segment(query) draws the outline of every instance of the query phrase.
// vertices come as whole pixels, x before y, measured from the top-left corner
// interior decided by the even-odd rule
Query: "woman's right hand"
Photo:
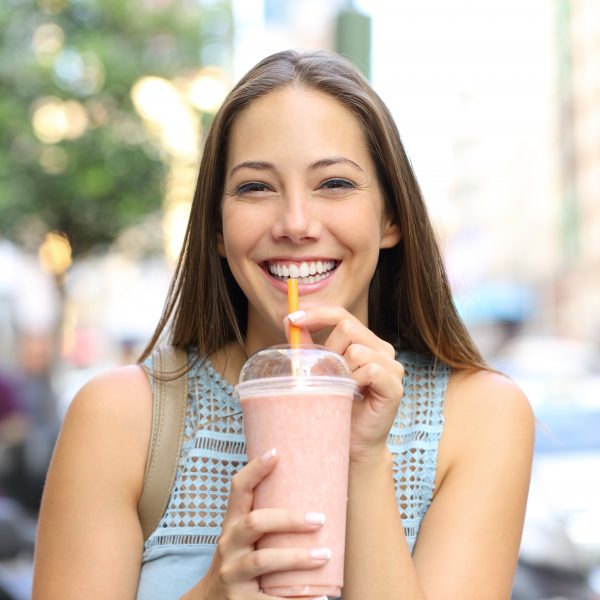
[[[274,448],[250,462],[232,478],[227,514],[223,523],[222,530],[212,562],[206,575],[182,600],[279,600],[279,598],[262,593],[257,578],[264,574],[279,571],[317,568],[326,563],[330,555],[328,549],[319,548],[309,549],[293,548],[255,549],[255,544],[265,533],[280,532],[309,532],[320,529],[326,517],[321,513],[303,513],[293,510],[271,508],[252,510],[254,491],[258,484],[270,474],[276,466],[278,458]]]

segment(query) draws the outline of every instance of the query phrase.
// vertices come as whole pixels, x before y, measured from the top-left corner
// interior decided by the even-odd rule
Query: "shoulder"
[[[535,420],[531,406],[526,396],[516,383],[504,375],[492,371],[478,370],[453,371],[449,379],[444,406],[445,427],[440,446],[441,477],[452,467],[456,467],[478,458],[495,456],[501,459],[519,461],[526,466],[532,453],[535,425]]]
[[[152,393],[148,377],[143,368],[137,365],[132,365],[114,369],[98,375],[93,378],[84,385],[74,398],[67,413],[67,418],[83,418],[87,416],[102,419],[114,419],[113,426],[118,428],[151,416]]]
[[[481,370],[463,370],[451,372],[446,394],[446,410],[448,418],[459,419],[465,424],[482,427],[489,426],[495,423],[509,421],[526,426],[533,424],[533,415],[530,404],[526,396],[516,383],[503,374],[491,371]]]
[[[139,577],[139,566],[143,549],[143,537],[137,512],[137,507],[142,487],[150,433],[152,395],[149,383],[143,370],[137,366],[127,366],[95,377],[82,387],[69,406],[47,475],[39,517],[33,598],[134,597]]]
[[[143,476],[150,435],[152,411],[152,392],[147,374],[138,364],[118,368],[96,376],[84,385],[74,398],[67,412],[60,437],[61,446],[75,450],[84,446],[89,459],[97,464],[109,468],[114,465],[113,476],[121,475],[134,495],[140,493],[143,480]],[[127,461],[121,460],[125,452],[128,457]]]

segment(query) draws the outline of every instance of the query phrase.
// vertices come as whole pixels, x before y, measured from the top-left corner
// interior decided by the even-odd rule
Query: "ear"
[[[380,245],[380,249],[384,249],[391,248],[397,245],[400,241],[402,237],[399,226],[386,219],[383,225],[381,236]]]
[[[224,244],[224,240],[222,232],[219,232],[217,235],[218,251],[220,256],[225,258],[226,256],[225,248]]]

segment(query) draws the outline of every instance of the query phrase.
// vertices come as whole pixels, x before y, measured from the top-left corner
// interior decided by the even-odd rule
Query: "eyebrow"
[[[232,168],[229,175],[230,177],[234,175],[234,173],[243,168],[247,168],[257,170],[271,170],[276,171],[275,166],[271,163],[264,161],[249,160],[241,163]]]
[[[345,157],[331,157],[318,160],[309,166],[309,171],[313,171],[318,169],[340,164],[347,164],[359,170],[364,173],[364,170],[355,162]],[[271,162],[256,160],[249,160],[240,163],[232,168],[229,175],[231,177],[239,170],[245,168],[257,170],[265,170],[278,171]]]
[[[347,164],[359,170],[364,173],[364,170],[355,162],[345,157],[335,157],[327,158],[319,160],[314,163],[310,165],[309,170],[312,171],[322,168],[328,167],[333,165],[342,164]]]

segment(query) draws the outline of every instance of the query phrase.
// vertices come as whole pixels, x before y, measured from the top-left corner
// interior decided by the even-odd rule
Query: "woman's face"
[[[393,246],[400,240],[398,229],[386,218],[381,190],[363,132],[355,116],[331,96],[313,89],[290,86],[271,93],[253,102],[235,121],[230,134],[222,209],[223,233],[219,243],[220,253],[226,257],[233,275],[248,299],[248,343],[260,347],[283,341],[282,321],[287,312],[287,278],[299,277],[300,308],[316,305],[341,305],[367,325],[368,290],[377,262],[380,248]]]

